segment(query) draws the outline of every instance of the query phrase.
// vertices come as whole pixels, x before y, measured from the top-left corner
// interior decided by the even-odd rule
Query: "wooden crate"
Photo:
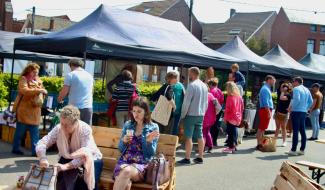
[[[16,128],[12,127],[9,127],[9,134],[8,139],[8,143],[12,144],[13,142],[15,132]]]
[[[12,143],[13,142],[14,132],[15,134],[15,129],[16,128],[5,125],[2,125],[1,130],[2,130],[1,133],[1,140],[8,143]]]
[[[9,136],[9,126],[5,125],[2,125],[1,130],[2,130],[1,133],[1,140],[5,142],[8,142]]]
[[[282,165],[280,171],[280,172],[276,177],[275,181],[274,182],[274,186],[270,189],[273,190],[324,190],[324,188],[313,180],[309,178],[306,174],[299,169],[298,166],[287,161],[284,161]]]

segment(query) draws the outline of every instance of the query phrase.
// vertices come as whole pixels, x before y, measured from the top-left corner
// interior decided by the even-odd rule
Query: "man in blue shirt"
[[[292,147],[290,151],[285,153],[291,156],[304,155],[304,151],[306,146],[306,139],[305,122],[308,110],[309,110],[313,103],[313,100],[310,92],[309,89],[304,86],[303,85],[303,79],[300,77],[295,77],[293,80],[293,84],[294,88],[293,91],[293,95],[288,111],[291,112],[291,116],[293,132],[293,138]],[[297,147],[299,138],[298,134],[299,132],[301,136],[301,144],[300,151],[296,152]]]
[[[80,112],[80,119],[91,126],[92,117],[93,91],[93,85],[94,81],[92,76],[88,72],[83,69],[83,62],[78,59],[71,59],[69,62],[69,67],[70,65],[71,72],[66,75],[64,81],[64,85],[58,96],[58,102],[62,102],[64,98],[68,95],[69,100],[69,104],[74,106],[78,108]]]
[[[258,112],[260,120],[257,133],[257,145],[256,149],[261,151],[262,145],[262,141],[265,131],[268,127],[272,115],[273,103],[271,89],[274,85],[276,81],[275,77],[271,75],[267,75],[265,79],[265,83],[261,89],[260,88],[259,97],[259,102],[260,108]]]

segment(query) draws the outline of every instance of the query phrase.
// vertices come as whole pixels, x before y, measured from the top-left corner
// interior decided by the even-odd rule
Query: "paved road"
[[[176,168],[177,174],[177,190],[269,190],[272,185],[276,175],[278,172],[283,161],[288,160],[294,162],[300,160],[307,160],[325,164],[325,144],[321,144],[313,142],[308,142],[305,156],[295,157],[288,157],[283,153],[288,150],[291,145],[291,139],[286,148],[279,147],[276,153],[264,153],[258,152],[253,149],[256,143],[255,138],[245,138],[243,144],[239,146],[237,154],[227,155],[221,153],[221,148],[215,149],[212,154],[205,155],[204,165],[179,166]],[[0,190],[7,185],[12,186],[16,183],[17,176],[26,174],[29,168],[30,163],[35,163],[37,159],[30,157],[13,157],[10,153],[10,145],[0,142]],[[180,149],[177,153],[177,160],[181,159],[184,155],[184,151]],[[57,159],[57,155],[49,155],[50,162],[54,163]],[[319,136],[325,140],[325,130],[323,130]],[[220,139],[218,144],[222,144],[225,139]],[[325,177],[322,178],[321,184],[325,184]],[[304,168],[308,175],[311,173]],[[308,136],[310,135],[311,131],[308,131]]]

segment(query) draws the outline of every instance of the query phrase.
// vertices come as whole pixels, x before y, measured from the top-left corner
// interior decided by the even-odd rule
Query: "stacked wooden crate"
[[[273,190],[320,190],[324,190],[324,188],[313,180],[309,178],[306,174],[299,169],[298,166],[287,161],[285,161],[282,165],[280,172],[276,177],[274,184],[274,186],[270,189]]]

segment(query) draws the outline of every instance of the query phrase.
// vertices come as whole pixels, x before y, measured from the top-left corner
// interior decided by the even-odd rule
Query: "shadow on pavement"
[[[254,148],[244,149],[240,149],[240,146],[237,151],[236,150],[235,154],[250,154],[254,152],[255,151],[257,150]]]
[[[18,160],[13,164],[8,164],[0,168],[0,173],[11,173],[24,172],[28,172],[31,164],[37,164],[37,160]]]
[[[257,159],[269,161],[276,160],[284,160],[288,159],[288,155],[269,155],[271,156],[257,157],[256,157]]]

